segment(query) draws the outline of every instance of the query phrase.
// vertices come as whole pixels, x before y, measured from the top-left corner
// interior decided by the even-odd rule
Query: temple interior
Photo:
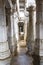
[[[0,0],[0,65],[43,65],[43,0]]]

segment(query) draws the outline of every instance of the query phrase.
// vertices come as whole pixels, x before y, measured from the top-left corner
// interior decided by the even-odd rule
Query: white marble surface
[[[43,65],[43,63],[40,63],[40,65]]]
[[[40,39],[43,39],[43,24],[40,24]]]
[[[6,52],[4,51],[9,50],[8,42],[7,41],[3,43],[0,43],[0,52]]]
[[[0,27],[2,25],[6,25],[6,21],[5,10],[3,6],[1,9],[0,7]]]
[[[0,59],[0,65],[10,65],[11,59],[12,58],[7,58],[9,59],[3,60],[1,61]]]
[[[19,34],[18,23],[18,19],[17,16],[14,20],[14,31],[15,29],[14,34],[17,40],[19,40]]]
[[[4,26],[5,27],[1,26],[0,27],[0,42],[5,42],[7,40],[7,36],[6,27]]]
[[[5,59],[9,57],[10,57],[10,50],[9,50],[5,52],[0,52],[0,59]]]

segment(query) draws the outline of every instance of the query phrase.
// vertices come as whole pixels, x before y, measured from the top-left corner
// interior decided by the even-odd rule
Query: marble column
[[[34,22],[33,18],[34,14],[34,6],[30,6],[27,10],[29,13],[29,22],[27,26],[27,41],[28,49],[30,52],[31,55],[34,51]]]
[[[27,31],[27,21],[25,19],[24,28],[24,34],[25,32],[24,37],[24,41],[26,41]]]
[[[16,28],[15,30],[14,25],[14,21],[15,23],[14,18],[14,14],[15,13],[11,14],[11,35],[12,45],[12,49],[14,56],[16,54],[17,50],[17,41],[15,33]]]
[[[35,48],[35,54],[40,57],[37,57],[37,60],[34,61],[38,62],[38,65],[39,65],[39,61],[41,65],[41,62],[43,65],[43,0],[36,0],[36,35]],[[37,64],[36,63],[36,65],[37,65]]]
[[[43,34],[42,36],[43,30],[43,23],[42,25],[43,21],[42,22],[43,19],[42,14],[43,16],[42,11],[43,13],[42,7],[43,3],[42,5],[43,1],[43,0],[36,0],[36,37],[34,50],[35,54],[34,52],[34,58],[33,56],[34,60],[34,65],[40,65],[41,56],[43,59],[42,55],[43,57],[43,52],[42,54],[43,50],[41,49],[43,49],[42,45],[43,46],[42,40],[43,42],[42,38],[43,40]]]
[[[35,54],[39,55],[41,59],[41,56],[43,59],[43,0],[36,0],[36,38],[35,51],[36,51]]]
[[[6,23],[6,19],[5,8],[4,4],[1,3],[0,6],[0,59],[4,59],[9,57],[10,56],[10,52],[8,44],[7,35],[7,30]]]
[[[17,41],[15,35],[14,22],[14,10],[8,9],[7,13],[8,12],[7,14],[8,18],[7,17],[8,21],[8,39],[9,47],[11,54],[11,55],[15,55],[17,51]]]

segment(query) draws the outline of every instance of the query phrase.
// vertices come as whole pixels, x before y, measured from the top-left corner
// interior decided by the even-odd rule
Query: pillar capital
[[[43,2],[43,0],[36,0],[36,4],[39,3]]]
[[[17,11],[16,3],[13,5],[13,8],[11,8],[11,11],[10,9],[11,13],[12,14]]]
[[[32,6],[31,6],[26,9],[28,10],[26,11],[31,12],[36,10],[36,7]]]

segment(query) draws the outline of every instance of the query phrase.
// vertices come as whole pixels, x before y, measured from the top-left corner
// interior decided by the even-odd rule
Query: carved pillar
[[[8,39],[10,51],[12,55],[16,55],[15,54],[17,50],[17,43],[15,35],[14,22],[14,10],[8,9],[7,13],[8,11],[7,15],[8,19],[7,17],[8,21]]]
[[[43,58],[43,0],[36,0],[36,37],[35,50],[35,54],[40,56],[40,58]]]
[[[36,53],[36,55],[40,55],[41,49],[40,48],[41,45],[40,45],[41,40],[43,39],[42,37],[42,34],[41,33],[43,32],[43,29],[41,28],[41,23],[43,25],[42,23],[43,18],[42,18],[42,13],[43,13],[42,6],[43,4],[42,3],[43,3],[43,1],[42,0],[40,1],[40,0],[36,0],[36,44],[35,44],[35,48],[37,49],[35,51],[37,51],[37,52],[35,52]],[[42,30],[41,29],[42,29]]]
[[[34,8],[35,7],[31,6],[26,10],[29,12],[29,22],[27,26],[27,39],[28,51],[30,48],[30,52],[33,53],[34,48],[33,50],[34,44],[34,22],[33,18],[34,14]]]
[[[7,36],[7,32],[6,21],[6,16],[5,11],[5,7],[1,2],[0,7],[0,59],[4,59],[10,56],[10,52],[8,44]]]
[[[24,29],[24,38],[25,44],[26,46],[26,42],[27,34],[27,26],[29,22],[29,14],[26,10],[25,14],[25,18]]]
[[[14,19],[14,11],[11,15],[11,19],[10,17],[11,21],[11,35],[12,45],[12,49],[14,56],[16,54],[17,50],[17,41],[15,33],[14,22],[15,22]]]
[[[43,3],[43,0],[36,0],[36,40],[35,40],[35,48],[34,48],[34,51],[35,52],[33,58],[34,58],[34,61],[33,62],[34,62],[34,65],[40,65],[40,56],[43,55],[43,54],[41,54],[42,50],[41,49],[43,45],[40,45],[40,43],[42,43],[42,39],[41,39],[43,37],[41,33],[43,32],[43,26],[42,26],[43,24],[42,23],[43,18],[42,18],[42,5],[43,5],[42,3]],[[41,46],[41,48],[40,47]],[[42,25],[41,24],[42,24]],[[41,30],[42,29],[42,30]]]

